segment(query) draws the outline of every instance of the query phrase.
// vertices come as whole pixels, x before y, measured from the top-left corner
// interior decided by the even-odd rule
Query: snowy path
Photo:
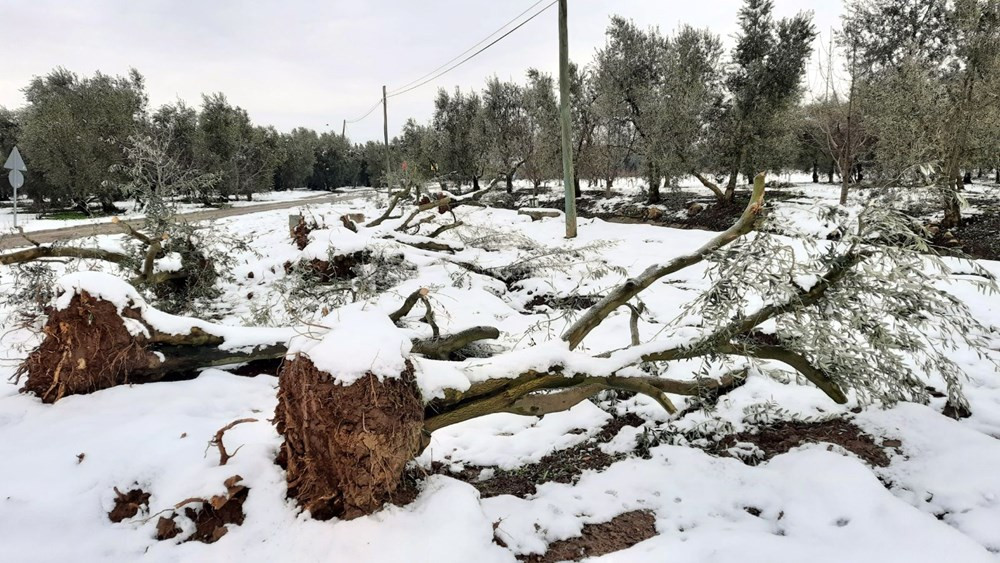
[[[268,211],[299,207],[306,205],[312,205],[345,202],[369,193],[369,190],[358,190],[346,194],[313,196],[297,200],[229,208],[198,211],[181,214],[186,222],[202,221]],[[30,233],[31,239],[42,244],[104,234],[117,234],[122,232],[121,227],[109,221],[107,222],[72,226],[63,228],[34,231]],[[25,238],[17,234],[0,235],[0,250],[22,247],[26,244]],[[143,219],[125,221],[134,228],[141,228],[146,220]]]

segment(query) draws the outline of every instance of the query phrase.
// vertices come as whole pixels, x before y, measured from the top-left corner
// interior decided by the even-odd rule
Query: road
[[[202,221],[267,211],[285,209],[317,204],[334,203],[357,198],[370,190],[358,190],[344,194],[332,194],[312,197],[291,201],[259,204],[251,206],[197,211],[179,215],[187,222]],[[120,234],[124,232],[122,227],[110,222],[82,225],[48,230],[30,231],[26,233],[31,239],[41,244],[45,244],[104,234]],[[21,235],[15,233],[0,236],[0,250],[30,246],[29,242]],[[141,228],[145,222],[144,218],[124,221],[134,228]]]

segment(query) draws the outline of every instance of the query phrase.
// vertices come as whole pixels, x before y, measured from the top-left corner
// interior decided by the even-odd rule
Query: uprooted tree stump
[[[120,385],[154,382],[180,374],[192,373],[201,368],[264,359],[283,358],[287,348],[280,343],[285,334],[261,332],[261,342],[244,350],[224,350],[225,338],[213,333],[215,325],[193,321],[182,334],[164,333],[143,318],[148,307],[127,283],[109,276],[100,278],[109,287],[116,284],[131,291],[128,305],[120,307],[85,290],[75,290],[63,306],[49,308],[47,321],[42,330],[44,338],[39,346],[30,353],[15,373],[15,381],[26,380],[20,392],[32,393],[46,403],[53,403],[66,396],[90,393]]]
[[[407,361],[405,371],[397,377],[379,377],[370,373],[347,386],[336,383],[330,375],[317,369],[308,357],[299,356],[285,364],[279,375],[278,403],[274,421],[284,441],[278,460],[286,466],[289,497],[294,498],[317,519],[343,518],[350,519],[370,514],[392,499],[402,482],[405,465],[418,454],[422,446],[424,405],[415,383],[412,365]]]
[[[52,403],[67,395],[90,393],[99,390],[128,383],[130,374],[155,364],[160,360],[147,350],[145,337],[130,333],[123,318],[136,319],[140,316],[137,310],[125,308],[120,315],[115,305],[107,301],[94,298],[85,291],[73,296],[68,307],[50,311],[48,321],[43,330],[45,337],[40,346],[32,352],[20,367],[17,376],[25,375],[27,379],[21,392],[31,392],[47,403]]]

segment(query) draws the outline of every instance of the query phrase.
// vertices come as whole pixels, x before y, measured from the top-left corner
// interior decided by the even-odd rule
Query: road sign
[[[4,164],[5,169],[13,170],[23,172],[27,171],[25,164],[16,146],[15,146]]]
[[[27,171],[25,164],[16,146],[15,146],[4,164],[4,168],[10,170],[8,177],[13,190],[13,225],[17,228],[17,189],[23,185],[24,179],[23,172]]]

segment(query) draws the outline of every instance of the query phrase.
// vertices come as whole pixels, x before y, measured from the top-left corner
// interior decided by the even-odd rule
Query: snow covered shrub
[[[8,309],[12,319],[17,319],[17,323],[22,326],[35,325],[43,316],[45,308],[51,302],[55,295],[55,285],[56,277],[51,268],[44,263],[34,262],[27,263],[12,265],[13,275],[12,291],[3,293],[0,297],[0,308]]]
[[[401,254],[375,246],[360,252],[342,254],[332,248],[328,249],[326,260],[304,260],[286,265],[287,276],[277,281],[275,288],[284,298],[284,308],[290,319],[303,319],[324,309],[331,310],[346,304],[366,300],[383,292],[414,276],[417,268],[404,260]]]

